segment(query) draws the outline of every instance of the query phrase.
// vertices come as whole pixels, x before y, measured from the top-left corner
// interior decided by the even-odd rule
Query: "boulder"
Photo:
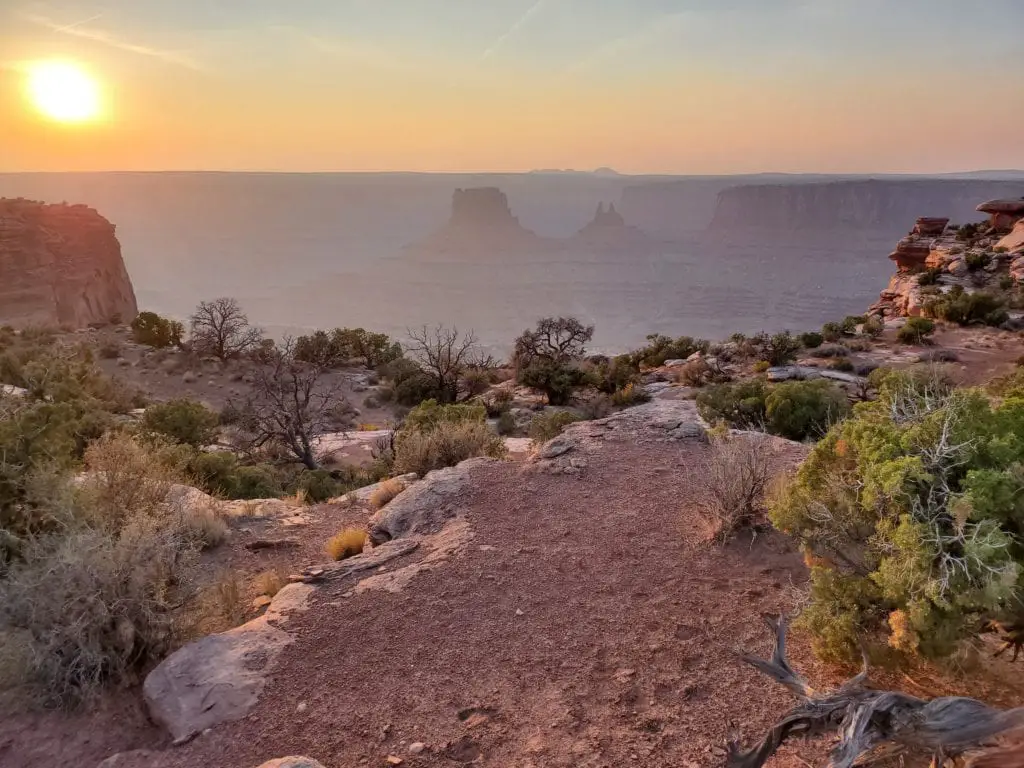
[[[1024,219],[1015,224],[1013,230],[1002,238],[995,246],[999,248],[1003,248],[1012,253],[1024,250]]]
[[[498,460],[487,458],[474,458],[463,462],[457,466],[429,472],[422,481],[411,486],[374,515],[369,522],[369,539],[375,546],[394,539],[412,534],[436,532],[449,520],[457,516],[461,507],[460,499],[472,486],[472,475],[477,468],[493,463]]]
[[[990,223],[997,232],[1010,232],[1018,222],[1024,219],[1024,198],[1017,199],[1001,199],[986,201],[978,206],[977,211],[990,214]]]
[[[81,329],[89,325],[131,321],[138,312],[134,291],[123,261],[114,226],[95,210],[83,205],[52,205],[21,199],[0,199],[0,323],[22,327],[30,325],[56,325]]]
[[[949,218],[933,217],[922,217],[917,219],[913,233],[926,236],[938,236],[943,234],[949,222]]]
[[[264,614],[241,626],[223,633],[208,636],[181,648],[158,665],[145,679],[142,692],[151,718],[169,732],[176,742],[186,741],[208,728],[245,717],[257,702],[276,659],[283,648],[292,642],[291,636],[282,628],[288,615],[304,611],[313,587],[303,584],[289,584],[279,591]]]

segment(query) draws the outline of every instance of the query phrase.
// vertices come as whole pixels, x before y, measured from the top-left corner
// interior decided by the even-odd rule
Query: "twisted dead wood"
[[[1004,739],[1008,734],[1024,727],[1024,707],[1001,712],[973,699],[960,697],[941,697],[926,701],[900,692],[873,690],[865,687],[867,675],[867,658],[861,672],[834,692],[819,695],[790,666],[785,657],[785,640],[787,624],[785,617],[764,617],[775,636],[775,645],[771,660],[766,660],[741,652],[740,658],[788,689],[800,702],[777,722],[757,746],[748,751],[742,751],[737,730],[732,728],[727,746],[726,768],[760,768],[788,739],[838,733],[839,741],[830,754],[828,768],[850,768],[862,757],[876,748],[894,752],[910,750],[931,754],[935,765],[941,765],[945,759],[967,755],[973,768],[1022,768],[1020,751],[1024,738]]]

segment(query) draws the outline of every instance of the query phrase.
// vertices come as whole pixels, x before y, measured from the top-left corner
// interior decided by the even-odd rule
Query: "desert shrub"
[[[86,527],[65,533],[31,539],[0,582],[0,624],[22,631],[27,636],[29,676],[51,705],[71,706],[91,698],[105,683],[129,683],[173,647],[175,609],[188,584],[193,560],[175,531],[145,520],[127,526],[116,534]]]
[[[341,494],[341,487],[328,471],[322,469],[314,470],[304,469],[297,477],[295,485],[296,493],[302,493],[307,500],[313,503],[322,503]]]
[[[539,414],[533,417],[528,428],[528,435],[537,444],[544,443],[560,435],[566,427],[580,420],[576,415],[565,411],[557,411],[545,414]]]
[[[717,539],[725,541],[742,528],[760,525],[765,519],[765,493],[770,476],[770,449],[766,439],[755,435],[714,437],[706,457],[701,460],[694,476],[701,494],[699,503],[704,511],[715,523]]]
[[[997,617],[1019,600],[1024,551],[1019,546],[1024,510],[1024,399],[1011,396],[994,405],[978,390],[954,390],[944,382],[928,375],[887,372],[876,377],[880,392],[877,400],[858,404],[854,417],[835,426],[811,453],[794,478],[771,504],[771,519],[781,529],[795,535],[819,558],[806,624],[819,635],[819,648],[836,657],[851,654],[857,633],[880,631],[904,623],[897,641],[906,651],[909,637],[917,637],[914,650],[927,655],[944,655],[979,629],[982,619]],[[902,611],[898,622],[886,621],[894,611]]]
[[[811,352],[811,356],[817,358],[827,358],[846,357],[851,354],[851,350],[847,347],[843,345],[834,343],[829,343],[822,345]]]
[[[942,268],[936,267],[932,267],[926,269],[917,275],[917,284],[920,286],[931,286],[939,284],[939,278],[943,275],[944,271]]]
[[[402,356],[402,346],[384,334],[371,332],[361,328],[335,328],[329,333],[319,330],[310,335],[298,337],[295,342],[295,354],[297,359],[329,368],[340,366],[354,359],[364,360],[367,367],[373,368],[390,363]]]
[[[437,399],[438,395],[435,383],[415,361],[400,357],[378,367],[377,371],[380,376],[392,382],[395,400],[401,405],[414,406],[428,399]]]
[[[595,420],[604,418],[611,414],[615,407],[611,396],[599,393],[600,394],[583,399],[578,406],[584,420]]]
[[[961,286],[956,286],[947,293],[929,300],[923,307],[927,316],[941,319],[961,325],[967,325],[979,323],[996,326],[1006,322],[1008,316],[1003,299],[986,292],[967,293]]]
[[[282,495],[283,489],[279,479],[270,467],[262,465],[239,466],[234,475],[234,484],[229,496],[233,498],[250,500],[255,499],[276,498]]]
[[[370,496],[369,501],[370,508],[375,511],[379,510],[385,506],[404,490],[405,486],[402,482],[396,479],[390,479],[380,484]]]
[[[965,257],[964,261],[970,271],[977,271],[985,268],[990,262],[990,258],[989,254],[981,252],[976,252],[974,253],[968,253]]]
[[[784,331],[773,335],[762,333],[750,339],[756,349],[758,359],[765,360],[773,367],[786,365],[794,360],[801,347],[801,342],[788,331]]]
[[[393,470],[398,474],[414,472],[422,476],[430,471],[456,465],[467,459],[480,456],[500,458],[505,454],[504,441],[482,421],[441,421],[427,431],[414,428],[404,427],[396,433]]]
[[[927,363],[942,363],[957,362],[959,358],[958,354],[952,349],[935,349],[927,350],[918,356],[918,362]]]
[[[820,347],[824,340],[823,334],[816,332],[804,332],[798,338],[800,343],[804,348],[813,349]]]
[[[648,345],[630,354],[635,365],[650,368],[662,366],[667,360],[678,359],[684,360],[697,352],[707,353],[710,347],[710,341],[683,336],[674,339],[670,337],[658,334],[647,335]]]
[[[830,361],[828,365],[829,369],[841,372],[853,372],[856,367],[852,360],[841,358]]]
[[[487,412],[487,416],[492,418],[499,417],[505,414],[510,410],[514,397],[513,393],[506,389],[499,389],[492,393],[490,397],[483,398],[483,402]]]
[[[363,529],[349,528],[330,538],[326,544],[325,549],[328,556],[335,561],[343,560],[361,554],[364,548],[366,540],[366,533]]]
[[[765,413],[768,430],[773,433],[794,440],[821,437],[832,424],[844,418],[849,414],[850,406],[845,394],[839,388],[824,380],[788,382],[775,386],[768,394],[765,400]]]
[[[391,386],[385,385],[379,387],[376,396],[377,400],[382,404],[386,404],[392,402],[395,398],[395,389]]]
[[[425,432],[431,431],[442,424],[458,424],[470,422],[484,423],[486,416],[486,409],[484,405],[468,404],[448,404],[442,405],[434,400],[427,400],[411,410],[407,415],[403,423],[403,428]]]
[[[883,320],[877,316],[869,316],[866,320],[862,327],[862,331],[863,335],[873,338],[877,338],[883,333],[885,328]]]
[[[623,408],[629,407],[647,402],[651,399],[650,395],[642,388],[631,383],[611,394],[611,401],[614,406]]]
[[[172,346],[180,347],[183,341],[184,327],[180,322],[164,318],[153,312],[143,311],[131,322],[132,338],[137,343],[160,349]]]
[[[927,342],[927,338],[935,331],[935,325],[933,321],[927,318],[921,317],[907,317],[905,324],[897,331],[897,340],[902,343],[919,345]]]
[[[247,317],[236,300],[232,298],[225,297],[199,303],[190,320],[190,330],[192,349],[199,355],[208,355],[224,360],[255,352],[260,349],[263,341],[263,333],[261,329],[250,325]]]
[[[499,435],[506,436],[514,434],[518,427],[516,420],[510,412],[506,411],[500,414],[497,420],[496,429]]]
[[[192,545],[198,549],[207,549],[216,547],[226,539],[229,533],[229,526],[214,506],[207,505],[182,510],[181,528],[184,538]]]
[[[770,370],[771,366],[767,361],[761,360],[754,363],[752,367],[752,371],[757,374],[761,374],[765,373]]]
[[[707,388],[698,395],[696,401],[701,416],[708,422],[714,424],[722,422],[739,429],[757,428],[764,425],[766,418],[766,400],[769,390],[765,383],[758,379],[738,383],[717,385]]]
[[[957,231],[957,240],[964,242],[969,242],[979,235],[980,224],[976,223],[969,223],[967,224],[961,225]]]
[[[257,594],[273,598],[288,583],[287,576],[280,571],[276,570],[266,570],[254,577],[253,584]]]
[[[824,340],[830,342],[838,342],[842,337],[843,333],[841,325],[835,322],[828,322],[823,325],[821,333]]]
[[[846,316],[840,324],[841,331],[845,335],[855,335],[858,327],[866,321],[867,317],[863,315],[854,316]]]
[[[623,389],[628,386],[636,383],[639,379],[639,368],[631,355],[620,355],[613,358],[603,360],[594,367],[594,386],[600,392],[607,394],[612,394]]]
[[[574,391],[588,382],[586,373],[574,363],[564,363],[538,358],[524,367],[517,369],[517,381],[521,384],[538,390],[545,394],[550,405],[566,405],[571,401]]]
[[[114,339],[103,341],[98,347],[97,352],[100,358],[105,359],[116,359],[120,357],[124,348],[121,343]]]
[[[219,422],[218,415],[199,402],[188,399],[177,399],[153,405],[147,408],[141,422],[144,430],[168,437],[179,443],[199,447],[212,443],[216,438],[216,428]]]
[[[1002,275],[999,280],[999,288],[1004,291],[1009,291],[1013,289],[1016,284],[1016,280],[1012,276],[1008,275]]]

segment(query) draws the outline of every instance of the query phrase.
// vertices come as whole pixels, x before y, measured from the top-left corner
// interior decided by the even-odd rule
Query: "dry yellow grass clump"
[[[404,483],[397,479],[391,479],[381,483],[377,489],[372,493],[369,499],[370,508],[376,511],[381,509],[396,497],[400,493],[405,489]]]
[[[276,570],[268,570],[257,575],[254,579],[254,585],[258,594],[273,598],[285,585],[287,581],[286,577],[280,572]]]
[[[326,546],[326,553],[336,562],[362,553],[366,538],[366,533],[363,529],[349,528],[329,539]]]

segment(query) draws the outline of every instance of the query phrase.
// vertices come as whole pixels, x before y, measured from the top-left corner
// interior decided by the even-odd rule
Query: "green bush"
[[[837,342],[841,339],[843,332],[841,325],[839,323],[829,322],[823,325],[821,334],[824,340],[830,342]]]
[[[933,321],[927,318],[921,317],[907,317],[905,324],[897,331],[897,338],[901,343],[918,345],[926,343],[929,336],[935,332],[935,325]]]
[[[685,359],[697,352],[707,353],[710,347],[710,341],[683,336],[674,339],[660,334],[651,334],[646,337],[648,342],[646,346],[633,352],[630,356],[635,366],[643,366],[649,368],[654,368],[663,365],[667,360],[676,359]]]
[[[611,394],[611,400],[613,405],[621,408],[630,407],[650,401],[651,397],[643,388],[631,383]]]
[[[917,284],[920,286],[931,286],[939,284],[939,279],[944,273],[944,269],[937,267],[931,267],[918,274],[917,279]]]
[[[766,422],[766,399],[769,391],[767,386],[760,378],[749,381],[711,386],[697,395],[696,402],[701,416],[708,422],[712,424],[723,422],[737,429],[761,428]]]
[[[961,286],[955,286],[948,293],[934,298],[925,303],[924,310],[928,316],[941,319],[961,325],[966,325],[982,323],[988,325],[999,326],[1009,318],[1003,299],[986,292],[967,293]]]
[[[855,335],[857,327],[862,324],[867,320],[867,316],[861,315],[856,316],[846,316],[840,325],[841,330],[844,335]]]
[[[885,329],[884,321],[879,316],[869,316],[862,327],[862,331],[863,335],[873,338],[881,336]]]
[[[580,421],[579,417],[569,412],[563,411],[556,411],[545,414],[539,414],[533,417],[528,428],[528,435],[538,444],[544,443],[560,435],[567,426]]]
[[[799,337],[800,344],[805,348],[812,349],[820,347],[824,340],[823,334],[816,332],[804,332]]]
[[[153,312],[145,311],[138,314],[131,324],[132,336],[135,342],[159,349],[182,345],[184,333],[184,325],[177,321],[164,318]]]
[[[353,359],[364,359],[367,367],[374,368],[391,362],[403,356],[401,345],[389,338],[386,334],[370,332],[362,328],[337,328],[329,333],[319,330],[308,336],[301,336],[296,340],[295,349],[296,359],[329,368],[342,365]]]
[[[957,240],[963,242],[967,242],[971,241],[978,236],[980,225],[979,223],[970,223],[961,225],[957,231]]]
[[[773,367],[783,366],[793,361],[801,348],[801,342],[788,331],[784,331],[773,335],[762,333],[752,338],[751,341],[757,351],[756,355],[758,359],[767,361]]]
[[[566,405],[571,401],[574,391],[588,382],[586,373],[573,362],[565,363],[543,359],[537,359],[517,371],[517,381],[521,384],[538,390],[545,394],[550,405]]]
[[[822,437],[832,424],[844,418],[849,414],[850,406],[846,396],[839,388],[824,380],[787,382],[777,385],[768,394],[765,400],[765,414],[768,431],[794,441]]]
[[[636,383],[639,379],[640,370],[632,355],[620,355],[610,359],[605,359],[596,364],[593,373],[593,380],[595,388],[599,391],[606,394],[612,394]]]
[[[305,469],[297,477],[295,489],[304,493],[308,501],[315,503],[321,503],[340,495],[341,486],[326,469],[312,470]]]
[[[973,272],[984,269],[990,262],[990,256],[986,253],[968,253],[965,257],[964,261],[969,270]]]
[[[216,439],[216,429],[219,423],[218,415],[199,402],[188,399],[177,399],[153,405],[147,408],[142,420],[142,426],[144,430],[169,437],[177,442],[198,448],[211,443]]]
[[[377,367],[377,375],[391,382],[395,400],[398,404],[408,406],[415,406],[428,399],[438,399],[436,384],[422,369],[416,362],[403,357],[399,357]]]
[[[456,465],[469,458],[484,456],[499,458],[505,456],[506,450],[503,440],[482,421],[441,421],[425,432],[418,429],[404,427],[396,433],[393,471],[398,474],[414,472],[421,475],[434,470]]]
[[[442,424],[484,423],[486,419],[486,407],[478,404],[450,404],[442,405],[434,400],[427,400],[411,410],[407,415],[403,423],[403,429],[416,430],[427,434]]]
[[[248,500],[280,497],[283,493],[283,488],[273,469],[265,465],[240,466],[235,473],[234,488],[230,494],[231,498]]]
[[[498,417],[496,428],[499,435],[506,436],[514,434],[517,429],[517,424],[515,419],[510,412],[504,410]]]
[[[771,502],[771,518],[777,527],[798,537],[816,559],[811,603],[802,620],[817,635],[819,650],[834,658],[852,656],[859,633],[889,630],[891,646],[936,657],[953,652],[959,641],[976,633],[986,619],[1001,617],[1022,599],[1024,506],[1024,398],[1009,397],[994,405],[980,390],[952,390],[943,382],[905,373],[886,372],[874,378],[880,387],[878,400],[858,404],[853,417],[835,426],[811,453],[792,481]]]

